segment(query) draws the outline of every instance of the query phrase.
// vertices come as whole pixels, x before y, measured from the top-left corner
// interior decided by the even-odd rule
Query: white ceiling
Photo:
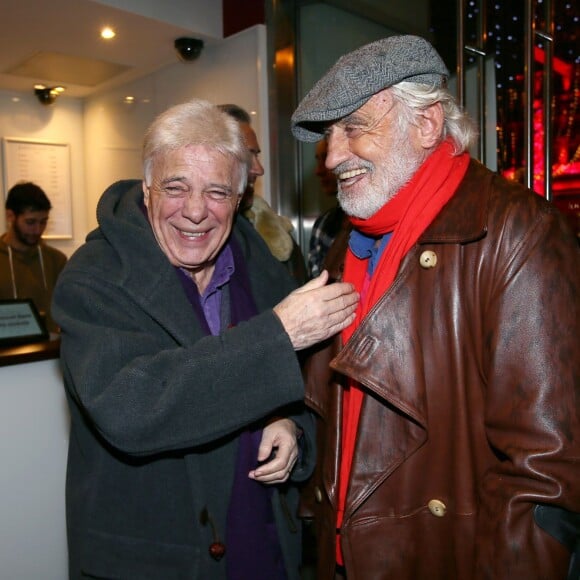
[[[190,18],[173,19],[186,24],[187,28],[170,22],[124,10],[94,0],[0,0],[0,90],[23,92],[33,90],[34,84],[41,83],[47,86],[64,85],[66,89],[65,96],[84,97],[143,76],[179,59],[172,43],[180,36],[202,38],[206,44],[216,41],[216,36],[207,35],[208,19],[198,19],[205,32],[195,30]],[[166,15],[180,16],[179,10],[193,11],[205,2],[211,17],[219,15],[219,34],[221,34],[221,3],[216,0],[160,0],[149,2],[145,0],[116,0],[113,4],[139,4],[154,11],[164,7]],[[100,27],[110,25],[116,29],[117,35],[112,41],[106,42],[99,37]]]
[[[222,38],[222,0],[0,0],[0,90],[21,92],[32,91],[34,85],[40,83],[48,86],[65,85],[67,96],[82,97],[126,83],[174,62],[178,59],[173,43],[176,38],[184,36],[202,39],[208,45]],[[322,0],[375,21],[403,30],[427,30],[428,0]],[[117,37],[107,43],[98,34],[104,24],[116,28]],[[238,0],[242,10],[244,0]],[[297,0],[298,4],[312,0]]]

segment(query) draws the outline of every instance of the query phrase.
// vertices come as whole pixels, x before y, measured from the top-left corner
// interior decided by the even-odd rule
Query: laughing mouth
[[[194,239],[195,238],[200,238],[204,236],[208,232],[188,232],[181,230],[180,229],[180,234],[185,237],[188,238]]]
[[[365,168],[358,168],[360,169],[355,169],[347,171],[342,172],[337,175],[338,179],[342,181],[355,177],[359,175],[366,174],[369,170]]]

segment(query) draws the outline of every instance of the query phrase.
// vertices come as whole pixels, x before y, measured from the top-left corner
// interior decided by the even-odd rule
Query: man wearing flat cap
[[[314,517],[318,540],[318,579],[379,580],[518,580],[579,578],[575,525],[580,511],[580,358],[577,353],[580,330],[580,260],[575,236],[553,205],[532,192],[489,171],[466,153],[476,131],[445,86],[449,74],[437,51],[425,40],[415,36],[393,36],[370,44],[340,58],[304,98],[292,117],[292,131],[298,140],[315,142],[325,135],[328,141],[327,167],[338,176],[338,199],[353,227],[346,252],[343,280],[353,283],[362,296],[354,322],[335,341],[311,355],[306,367],[307,403],[319,414],[319,463],[304,503],[304,515]]]

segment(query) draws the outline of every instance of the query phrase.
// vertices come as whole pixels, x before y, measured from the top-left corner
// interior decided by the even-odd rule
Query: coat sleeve
[[[485,475],[480,491],[481,504],[477,526],[476,561],[477,578],[509,579],[518,578],[565,578],[569,552],[535,523],[533,513],[537,504],[554,505],[580,513],[580,430],[579,417],[580,359],[578,355],[580,276],[579,251],[574,239],[554,210],[545,209],[524,233],[517,231],[517,215],[503,230],[505,237],[498,252],[505,252],[497,262],[498,270],[493,273],[493,288],[484,323],[484,342],[488,359],[484,365],[485,381],[485,426],[488,440],[499,461]]]
[[[189,342],[179,341],[156,320],[151,317],[118,285],[74,268],[63,271],[55,296],[54,311],[62,328],[61,357],[67,391],[86,418],[108,443],[123,453],[140,456],[210,444],[272,413],[284,415],[284,406],[303,401],[303,384],[298,361],[289,338],[272,310],[268,310],[218,336],[202,336],[191,311],[175,314],[192,320],[192,337]],[[171,302],[171,295],[164,300]]]
[[[299,447],[299,455],[296,463],[291,473],[291,481],[298,483],[304,483],[312,474],[316,463],[315,420],[314,415],[301,403],[293,407],[286,408],[289,412],[286,416],[293,421],[299,428],[301,432],[298,443]]]

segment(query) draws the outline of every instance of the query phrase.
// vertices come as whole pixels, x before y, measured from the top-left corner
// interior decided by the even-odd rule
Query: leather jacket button
[[[435,252],[428,250],[421,252],[419,260],[421,267],[427,269],[436,267],[437,262],[437,256]]]
[[[443,517],[446,512],[446,505],[442,501],[435,499],[428,501],[428,507],[430,511],[434,516],[439,517]]]
[[[322,501],[322,494],[321,490],[319,486],[315,486],[314,493],[316,502],[319,503],[323,502]]]

